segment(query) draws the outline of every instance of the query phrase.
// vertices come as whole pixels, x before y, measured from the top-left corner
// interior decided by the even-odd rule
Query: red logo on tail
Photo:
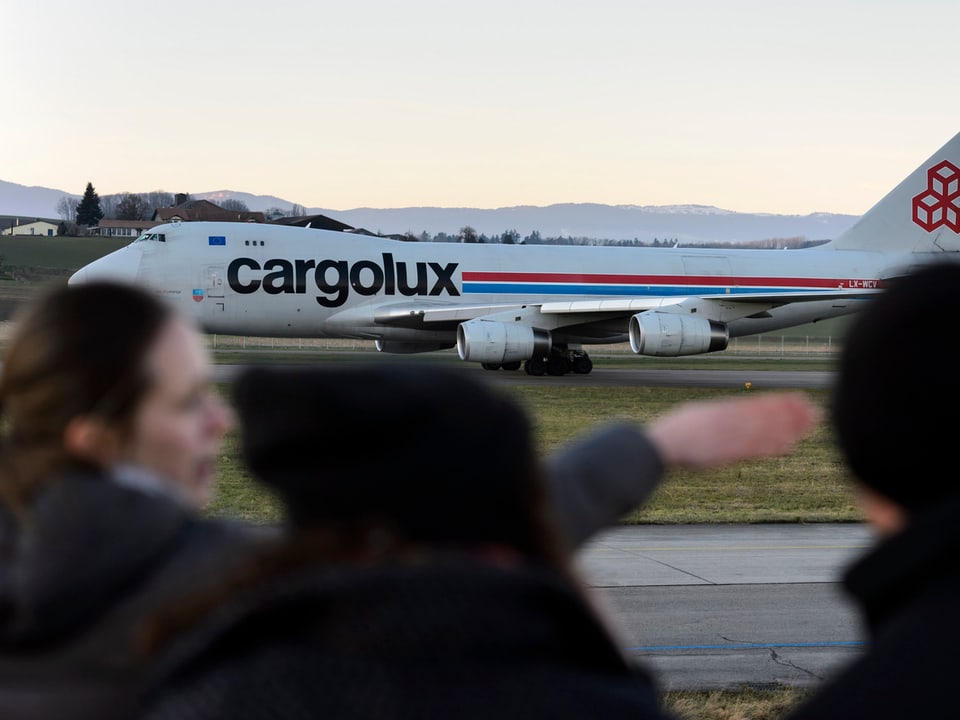
[[[944,225],[956,232],[960,232],[960,169],[948,161],[943,161],[928,170],[928,186],[926,190],[912,198],[913,221],[929,232]]]

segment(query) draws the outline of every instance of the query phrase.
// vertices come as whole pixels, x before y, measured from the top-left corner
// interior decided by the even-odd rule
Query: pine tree
[[[100,199],[91,182],[88,182],[82,198],[76,209],[76,221],[78,225],[90,227],[98,224],[103,215],[100,204]]]

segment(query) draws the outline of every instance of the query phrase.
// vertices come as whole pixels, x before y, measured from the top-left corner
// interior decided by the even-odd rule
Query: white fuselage
[[[503,307],[589,303],[591,307],[574,326],[590,326],[569,332],[571,339],[586,343],[625,339],[628,315],[621,311],[602,312],[598,302],[616,308],[628,298],[713,298],[717,307],[727,307],[725,321],[732,336],[763,332],[854,312],[867,293],[880,288],[884,278],[918,259],[916,255],[822,249],[786,250],[730,250],[432,243],[408,242],[325,230],[243,223],[179,223],[157,227],[141,239],[84,268],[83,278],[126,276],[130,280],[153,287],[212,333],[284,337],[335,337],[454,342],[456,322],[416,323],[416,309]],[[383,317],[403,315],[409,307],[410,322],[382,322]],[[477,316],[468,310],[460,319]]]

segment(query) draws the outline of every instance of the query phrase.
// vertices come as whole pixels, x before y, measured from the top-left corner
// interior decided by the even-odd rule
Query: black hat
[[[960,440],[960,372],[955,371],[960,359],[960,264],[938,263],[892,281],[890,287],[870,302],[853,323],[845,338],[833,400],[833,419],[840,447],[857,480],[909,509],[920,510],[960,491],[954,472],[950,471]]]
[[[454,543],[524,542],[529,531],[531,506],[539,499],[530,426],[521,407],[481,381],[469,379],[462,371],[446,370],[427,363],[357,366],[345,369],[299,368],[253,368],[243,373],[235,384],[235,398],[241,421],[243,455],[258,480],[276,490],[284,501],[291,523],[302,526],[327,522],[348,523],[365,519],[385,519],[410,539]]]

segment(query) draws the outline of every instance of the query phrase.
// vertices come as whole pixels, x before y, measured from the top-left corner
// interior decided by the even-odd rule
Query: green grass
[[[824,422],[791,455],[739,463],[725,468],[706,471],[673,471],[647,505],[625,517],[624,522],[689,523],[718,522],[810,522],[859,520],[842,463],[838,458],[832,434]],[[543,453],[555,449],[580,429],[617,418],[646,422],[682,401],[741,395],[748,391],[737,389],[633,387],[609,388],[524,386],[517,389],[519,398],[532,414]],[[806,391],[822,407],[828,402],[827,390]]]
[[[238,445],[238,432],[232,432],[226,439],[224,450],[218,465],[218,482],[216,494],[212,503],[207,509],[208,515],[239,518],[256,523],[275,523],[280,521],[283,515],[280,503],[269,489],[255,482],[251,474],[244,463]]]
[[[711,471],[672,471],[648,503],[622,519],[626,523],[839,522],[861,520],[829,427],[824,422],[788,456],[744,462]],[[503,390],[526,408],[533,424],[538,450],[546,454],[593,426],[624,417],[643,423],[683,401],[743,394],[746,390],[695,388],[539,386],[531,385],[503,386]],[[229,435],[221,462],[218,498],[210,513],[237,516],[256,521],[271,522],[281,517],[276,501],[269,493],[257,487],[244,466],[237,447],[237,432]],[[826,390],[810,390],[808,395],[823,406],[827,401]],[[318,462],[322,463],[322,437],[318,439]]]
[[[745,689],[741,691],[728,690],[696,692],[670,692],[664,694],[663,705],[679,720],[776,720],[785,716],[791,709],[808,695],[808,690],[797,688],[778,688],[769,690]]]

